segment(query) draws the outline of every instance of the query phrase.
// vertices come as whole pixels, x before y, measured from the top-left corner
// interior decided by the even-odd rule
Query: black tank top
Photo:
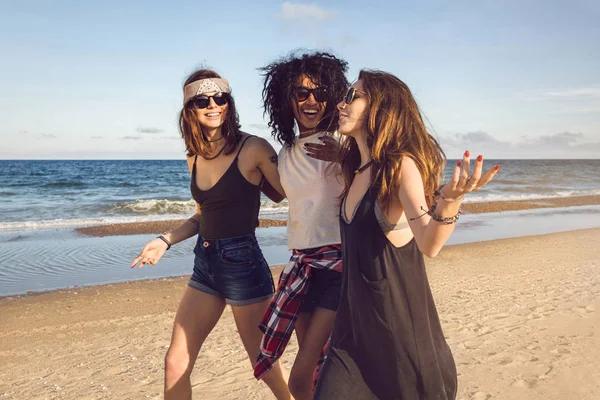
[[[260,206],[260,185],[253,185],[241,173],[238,166],[239,155],[246,141],[253,136],[249,136],[244,139],[235,158],[230,166],[214,186],[207,190],[201,190],[196,183],[196,155],[192,171],[191,184],[191,191],[193,199],[201,206],[199,233],[207,239],[219,239],[235,237],[253,233],[258,224],[258,214]]]

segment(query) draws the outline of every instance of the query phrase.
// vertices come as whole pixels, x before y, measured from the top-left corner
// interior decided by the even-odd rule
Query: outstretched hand
[[[484,186],[489,183],[500,170],[500,166],[496,165],[488,170],[482,175],[483,163],[483,158],[480,154],[476,159],[474,169],[472,174],[470,174],[470,152],[467,150],[464,154],[463,159],[458,161],[454,169],[453,174],[451,179],[441,190],[443,197],[455,199],[463,196],[468,193],[479,190]]]
[[[162,240],[157,238],[147,243],[144,247],[142,251],[133,261],[130,265],[130,268],[134,268],[139,262],[139,268],[141,268],[146,264],[150,264],[155,265],[165,253],[167,249],[167,244]]]
[[[333,162],[338,160],[338,156],[340,148],[339,142],[330,135],[323,134],[317,138],[322,141],[323,144],[313,143],[306,143],[304,146],[308,156],[319,160]]]

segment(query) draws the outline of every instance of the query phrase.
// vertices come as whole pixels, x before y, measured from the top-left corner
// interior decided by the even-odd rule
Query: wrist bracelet
[[[451,217],[444,217],[438,216],[435,212],[435,208],[437,207],[437,203],[434,203],[428,210],[421,205],[421,209],[424,213],[414,218],[409,219],[414,220],[421,218],[425,215],[429,215],[434,221],[439,222],[445,225],[448,225],[456,223],[458,221],[459,217],[462,213],[462,210],[458,210],[457,214]]]
[[[157,238],[161,240],[167,244],[167,249],[165,250],[169,250],[171,247],[172,246],[169,240],[167,239],[162,235],[158,236]]]
[[[437,196],[438,196],[443,200],[448,203],[452,203],[460,201],[464,198],[464,195],[459,196],[461,197],[455,198],[447,198],[442,194],[441,190],[445,185],[446,184],[442,184],[440,187],[435,190],[434,195]]]

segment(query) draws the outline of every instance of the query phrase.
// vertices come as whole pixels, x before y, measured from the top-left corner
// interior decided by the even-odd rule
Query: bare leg
[[[192,399],[190,376],[195,362],[203,342],[214,327],[222,314],[225,307],[225,302],[223,298],[199,291],[187,286],[176,314],[170,346],[165,358],[165,400],[174,399]]]
[[[312,399],[313,393],[313,373],[316,367],[321,351],[332,331],[336,312],[326,309],[320,308],[316,308],[312,315],[308,313],[301,314],[302,319],[298,319],[296,326],[299,343],[299,350],[290,374],[289,385],[290,390],[295,399],[300,400],[308,400]]]
[[[239,333],[250,360],[253,369],[258,355],[263,334],[258,327],[271,301],[270,299],[262,302],[244,306],[232,306],[232,310]],[[290,393],[282,372],[279,362],[276,362],[273,367],[262,379],[269,387],[278,400],[288,400],[291,398]]]

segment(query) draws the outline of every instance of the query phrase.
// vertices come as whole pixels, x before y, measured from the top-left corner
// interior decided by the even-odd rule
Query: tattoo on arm
[[[275,154],[271,156],[270,155],[269,159],[272,163],[277,164],[278,162],[278,156]]]

